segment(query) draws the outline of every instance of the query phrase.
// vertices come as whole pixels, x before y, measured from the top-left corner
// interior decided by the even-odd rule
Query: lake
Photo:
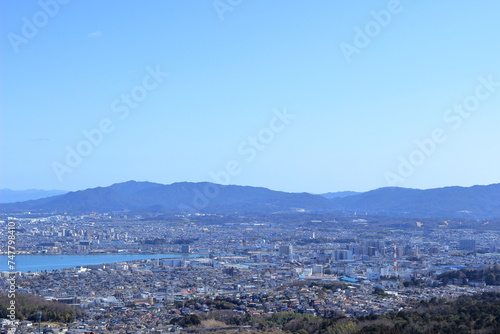
[[[90,255],[16,255],[15,260],[16,267],[15,271],[26,272],[30,271],[33,272],[46,270],[51,271],[55,269],[59,269],[70,268],[78,266],[94,265],[108,263],[112,263],[126,261],[141,260],[145,259],[193,257],[208,257],[205,255],[191,254],[187,255],[181,254],[101,254],[97,255],[94,254]],[[0,255],[0,271],[9,271],[8,264],[8,259],[7,255]]]

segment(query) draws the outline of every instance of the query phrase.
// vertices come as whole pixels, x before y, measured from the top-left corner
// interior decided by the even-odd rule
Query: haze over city
[[[157,182],[165,184],[181,181],[202,181],[267,187],[275,190],[318,193],[347,190],[364,191],[391,185],[424,189],[454,185],[467,186],[499,182],[500,157],[495,153],[500,141],[497,125],[500,120],[500,62],[498,40],[500,3],[493,1],[474,3],[447,1],[381,1],[359,2],[320,1],[313,3],[282,1],[238,1],[232,5],[215,1],[122,1],[90,2],[69,1],[49,8],[36,1],[2,2],[1,36],[1,144],[0,188],[77,190],[131,180]]]

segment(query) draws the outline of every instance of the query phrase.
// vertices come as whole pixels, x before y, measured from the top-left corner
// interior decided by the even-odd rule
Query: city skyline
[[[476,5],[451,2],[379,1],[357,4],[323,1],[308,6],[297,2],[232,1],[182,2],[132,2],[82,3],[70,1],[44,0],[2,4],[1,47],[0,188],[80,190],[132,180],[169,184],[177,182],[209,182],[264,187],[280,191],[320,193],[340,191],[366,191],[388,186],[423,189],[452,186],[497,184],[500,159],[493,151],[500,143],[496,125],[500,120],[500,52],[496,44],[500,4],[489,0]]]

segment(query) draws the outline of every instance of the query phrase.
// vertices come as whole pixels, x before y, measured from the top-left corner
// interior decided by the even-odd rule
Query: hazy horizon
[[[370,191],[385,187],[376,188],[363,190],[334,190],[318,193],[305,190],[293,191],[287,191],[280,189],[276,189],[262,185],[229,184],[219,184],[215,182],[207,181],[178,181],[170,183],[166,183],[156,182],[144,180],[125,180],[125,181],[110,183],[112,184],[104,184],[95,186],[69,190],[65,189],[35,189],[37,188],[24,189],[0,188],[0,190],[9,190],[17,192],[28,191],[44,191],[48,192],[53,191],[58,191],[71,192],[78,191],[100,187],[108,187],[117,184],[129,182],[133,181],[136,182],[144,182],[155,183],[165,185],[169,185],[177,183],[199,183],[208,182],[213,183],[224,186],[225,185],[235,186],[250,187],[257,187],[266,188],[274,191],[278,191],[296,193],[302,193],[302,192],[319,195],[324,194],[331,193],[354,192],[361,193]],[[401,188],[423,190],[427,190],[439,188],[460,187],[487,186],[497,184],[499,184],[500,182],[488,184],[476,184],[469,186],[452,185],[448,185],[441,187],[426,188],[406,187],[399,187]]]

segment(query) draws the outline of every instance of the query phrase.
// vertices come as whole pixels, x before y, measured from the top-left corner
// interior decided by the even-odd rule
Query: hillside
[[[334,206],[327,199],[320,196],[306,193],[290,193],[275,191],[264,188],[237,186],[224,186],[211,183],[193,183],[185,182],[168,185],[146,182],[129,181],[106,187],[101,187],[72,192],[63,195],[20,203],[0,205],[1,211],[40,211],[60,213],[77,213],[100,212],[127,211],[138,212],[142,211],[157,212],[208,212],[231,213],[258,213],[291,212],[310,210],[321,212],[330,210]]]
[[[413,217],[448,217],[482,219],[488,219],[500,216],[500,183],[486,186],[460,187],[448,187],[425,190],[400,188],[395,187],[381,188],[357,195],[341,198],[336,198],[331,201],[336,205],[343,208],[345,213],[353,213],[373,215]]]
[[[118,212],[211,213],[262,214],[303,212],[400,217],[413,218],[437,218],[489,219],[500,218],[500,184],[468,187],[449,187],[424,190],[391,187],[378,189],[362,193],[341,192],[338,196],[329,192],[331,199],[325,198],[327,194],[317,195],[306,193],[290,193],[270,190],[266,188],[232,185],[224,186],[206,182],[198,183],[183,182],[166,185],[148,182],[129,181],[105,187],[98,187],[46,198],[16,203],[0,204],[0,212],[38,212],[63,213]]]

